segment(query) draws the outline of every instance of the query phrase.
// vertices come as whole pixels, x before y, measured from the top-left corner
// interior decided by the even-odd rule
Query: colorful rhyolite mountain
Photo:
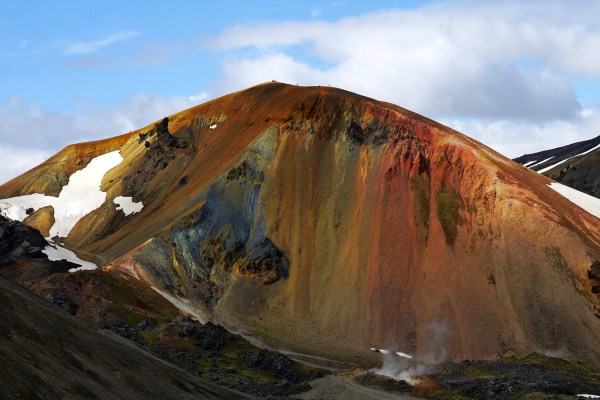
[[[127,270],[200,319],[213,319],[233,329],[251,332],[273,346],[341,359],[369,358],[371,348],[393,348],[421,360],[487,358],[499,353],[556,350],[580,358],[600,358],[600,299],[596,293],[592,263],[600,258],[600,220],[549,186],[553,181],[512,161],[464,135],[400,107],[333,88],[293,86],[271,82],[234,93],[174,115],[141,130],[107,140],[69,146],[44,163],[0,187],[5,215],[20,219],[101,268]],[[102,177],[86,186],[85,193],[72,197],[85,183],[73,184],[89,168]]]

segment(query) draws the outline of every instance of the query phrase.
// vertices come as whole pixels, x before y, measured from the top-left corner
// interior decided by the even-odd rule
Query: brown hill
[[[497,353],[557,350],[580,358],[600,357],[599,299],[587,272],[600,254],[599,221],[548,187],[549,179],[523,167],[462,134],[402,108],[334,88],[292,86],[273,82],[235,93],[182,112],[136,132],[105,141],[70,146],[40,166],[0,187],[0,199],[32,193],[58,194],[72,172],[81,169],[97,156],[118,149],[124,160],[104,176],[101,189],[108,194],[103,205],[80,220],[64,241],[66,246],[108,268],[121,268],[210,314],[213,319],[259,335],[273,345],[343,359],[368,359],[370,347],[393,347],[426,360],[494,357]],[[116,196],[131,196],[145,205],[141,211],[127,217],[112,204]]]

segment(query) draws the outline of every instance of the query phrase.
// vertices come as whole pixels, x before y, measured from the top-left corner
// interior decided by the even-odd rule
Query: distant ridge
[[[518,157],[514,161],[545,175],[567,186],[596,197],[600,198],[600,135],[594,138],[584,141],[574,143],[564,146]]]

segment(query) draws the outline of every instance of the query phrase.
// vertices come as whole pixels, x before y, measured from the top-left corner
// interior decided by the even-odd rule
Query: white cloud
[[[210,47],[223,55],[220,91],[228,92],[273,79],[303,85],[331,85],[397,104],[432,118],[447,121],[450,125],[511,156],[588,138],[596,134],[598,106],[581,103],[569,79],[579,76],[600,80],[600,60],[594,50],[600,48],[600,2],[586,1],[576,4],[561,2],[486,2],[464,1],[441,3],[409,9],[387,10],[334,21],[272,22],[236,26],[223,31],[210,42]]]
[[[0,108],[0,157],[4,162],[4,167],[0,171],[0,184],[37,165],[68,144],[110,137],[143,127],[166,116],[206,101],[208,94],[201,93],[194,96],[174,96],[170,97],[146,94],[136,94],[130,99],[113,107],[107,108],[96,107],[82,101],[78,104],[82,112],[78,115],[47,111],[35,104],[26,102],[17,97],[9,97]]]
[[[251,86],[261,82],[274,80],[291,83],[322,82],[327,80],[327,74],[315,69],[308,65],[298,61],[287,55],[282,53],[275,53],[273,54],[267,54],[255,59],[244,58],[227,60],[222,63],[223,76],[219,83],[220,91],[229,92],[237,90]],[[239,71],[245,72],[239,75]]]
[[[39,164],[51,156],[51,152],[42,149],[36,148],[29,149],[25,148],[16,148],[8,146],[4,144],[0,144],[0,158],[3,164],[2,168],[0,170],[0,184],[1,184],[13,178]]]
[[[550,13],[538,4],[485,6],[444,4],[415,9],[379,12],[332,22],[317,21],[272,23],[232,27],[215,38],[212,45],[230,53],[222,64],[228,91],[280,77],[303,84],[330,84],[395,103],[436,118],[455,116],[538,119],[566,119],[574,117],[581,108],[576,96],[563,70],[600,74],[600,62],[591,49],[600,47],[600,35],[593,32],[599,24],[589,18],[590,26],[564,19],[559,15],[549,18],[535,18],[532,12]],[[316,69],[312,60],[306,61],[297,52],[299,46],[306,47],[311,54],[329,66]]]
[[[97,52],[101,49],[112,45],[141,35],[142,33],[138,31],[124,31],[120,32],[117,32],[101,39],[90,41],[81,41],[70,44],[62,50],[64,55],[85,55]]]
[[[205,91],[197,95],[189,96],[173,96],[169,97],[142,93],[136,94],[126,101],[111,108],[104,108],[98,107],[81,100],[78,105],[85,113],[86,117],[79,124],[85,132],[89,132],[89,136],[99,134],[99,127],[105,126],[102,132],[103,137],[113,136],[120,133],[138,129],[164,117],[201,103],[207,100],[209,96]],[[112,128],[112,133],[106,130]]]
[[[572,143],[589,139],[599,135],[600,119],[600,106],[593,109],[588,109],[573,120],[559,120],[540,122],[499,119],[492,120],[488,119],[444,119],[440,122],[476,139],[510,158],[515,158],[519,156],[566,145]]]

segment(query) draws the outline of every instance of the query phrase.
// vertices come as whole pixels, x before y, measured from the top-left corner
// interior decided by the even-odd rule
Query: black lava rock
[[[12,264],[16,258],[42,259],[47,257],[42,253],[42,249],[47,245],[46,241],[38,231],[20,222],[10,220],[0,214],[0,266],[6,266]]]

